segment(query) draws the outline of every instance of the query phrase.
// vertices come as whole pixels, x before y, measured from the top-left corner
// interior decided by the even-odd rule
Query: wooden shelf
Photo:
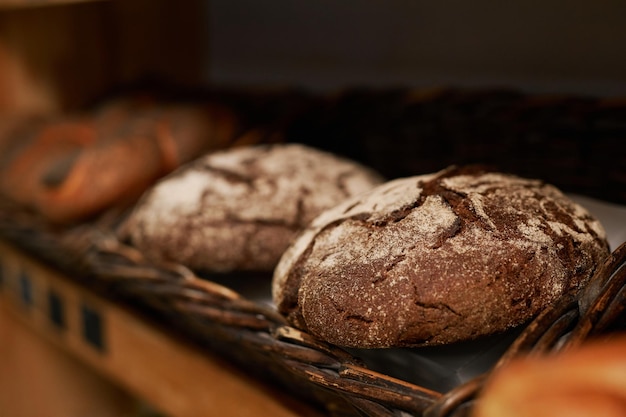
[[[70,4],[90,2],[99,1],[108,1],[106,0],[0,0],[0,10],[6,9],[25,8],[30,8]]]
[[[171,417],[195,417],[212,414],[217,411],[225,415],[252,416],[317,416],[317,412],[246,375],[219,358],[169,334],[167,330],[145,320],[68,279],[58,272],[2,242],[0,248],[0,314],[4,319],[18,322],[35,334],[47,346],[44,351],[59,349],[80,361],[94,374],[109,381]],[[0,387],[24,379],[23,375],[7,375],[4,371],[0,377]],[[30,401],[31,396],[24,392],[15,401]],[[70,399],[83,394],[69,391]],[[2,357],[1,361],[11,361],[15,358]],[[108,392],[104,397],[120,394]],[[2,410],[2,396],[0,396],[0,415]],[[64,417],[74,417],[65,411]],[[19,366],[14,372],[21,372]]]
[[[200,0],[186,0],[184,6],[172,0],[0,0],[0,113],[3,117],[26,114],[52,114],[79,111],[129,86],[157,80],[183,86],[196,86],[205,84],[208,58],[207,2]]]

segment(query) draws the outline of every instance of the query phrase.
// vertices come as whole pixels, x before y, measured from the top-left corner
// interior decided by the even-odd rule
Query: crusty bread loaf
[[[94,145],[97,137],[92,121],[86,117],[69,117],[62,120],[48,121],[31,125],[23,126],[20,136],[12,136],[12,141],[9,145],[1,167],[0,190],[3,195],[19,204],[35,209],[37,205],[36,200],[40,195],[41,190],[56,187],[63,181],[69,169],[84,150]],[[73,200],[74,205],[79,203]]]
[[[604,229],[586,210],[571,201],[555,188],[538,181],[467,167],[448,169],[435,174],[399,179],[386,183],[321,214],[287,250],[274,272],[273,297],[278,308],[292,324],[337,345],[366,348],[446,344],[500,332],[525,322],[564,293],[575,290],[587,281],[596,267],[608,253]]]
[[[134,245],[150,258],[157,261],[176,261],[197,270],[214,271],[252,270],[271,271],[296,233],[321,212],[356,194],[366,191],[381,182],[381,178],[370,170],[358,164],[312,148],[296,144],[247,146],[210,154],[183,167],[161,181],[144,195],[123,229]]]
[[[209,151],[228,147],[235,138],[236,123],[234,115],[227,109],[211,103],[197,104],[170,104],[127,99],[108,103],[96,112],[73,116],[66,116],[23,127],[23,132],[14,128],[9,134],[27,136],[26,141],[18,137],[6,138],[4,148],[8,150],[0,161],[0,195],[39,214],[50,223],[67,224],[86,220],[113,206],[128,206],[159,178],[185,163]]]
[[[476,417],[589,417],[623,417],[626,413],[626,336],[624,334],[590,342],[575,349],[550,356],[532,357],[518,359],[494,372],[479,399],[472,415]]]

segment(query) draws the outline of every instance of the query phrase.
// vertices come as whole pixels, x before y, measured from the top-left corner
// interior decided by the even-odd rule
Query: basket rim
[[[264,358],[265,364],[278,369],[278,378],[295,379],[310,389],[313,399],[319,390],[341,399],[363,415],[396,415],[400,413],[440,417],[453,414],[454,410],[469,406],[480,397],[481,390],[492,371],[523,355],[556,354],[573,348],[608,330],[626,308],[616,301],[626,289],[626,242],[614,250],[597,270],[588,285],[578,293],[564,296],[555,304],[547,308],[528,324],[489,372],[477,376],[447,392],[438,392],[367,368],[359,358],[345,350],[288,325],[284,317],[267,305],[250,300],[226,286],[200,277],[184,265],[172,264],[156,265],[147,260],[138,250],[118,239],[110,223],[84,225],[60,232],[42,228],[40,224],[21,221],[0,221],[0,236],[34,256],[68,272],[71,278],[80,280],[79,276],[88,276],[108,288],[139,301],[141,307],[189,321],[183,332],[191,337],[206,338],[207,334],[231,348],[238,347]],[[1,220],[12,216],[0,216]]]

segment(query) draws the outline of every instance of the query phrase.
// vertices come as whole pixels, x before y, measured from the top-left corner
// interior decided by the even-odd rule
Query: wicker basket
[[[250,299],[208,277],[200,277],[183,265],[153,265],[139,251],[117,238],[116,228],[124,214],[111,212],[94,222],[58,231],[7,205],[0,210],[0,235],[107,296],[142,310],[180,330],[185,336],[225,357],[254,374],[333,415],[398,416],[407,415],[439,417],[468,415],[490,371],[443,393],[368,368],[358,356],[287,325],[285,319],[269,306]],[[626,202],[626,102],[568,97],[530,97],[508,91],[467,92],[455,90],[441,90],[420,94],[404,91],[379,92],[362,90],[345,92],[330,99],[320,100],[279,128],[287,140],[300,141],[363,161],[389,177],[429,172],[453,163],[481,162],[523,175],[543,178],[569,191],[622,203]],[[622,330],[626,316],[626,243],[617,248],[580,293],[567,295],[528,324],[494,366],[498,368],[517,356],[533,352],[561,352],[599,334]]]

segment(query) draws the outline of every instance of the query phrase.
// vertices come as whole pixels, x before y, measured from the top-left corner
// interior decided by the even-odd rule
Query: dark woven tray
[[[83,227],[59,234],[32,228],[4,217],[0,227],[3,237],[34,255],[56,266],[78,281],[107,295],[150,314],[193,340],[234,361],[249,372],[279,385],[290,393],[319,406],[331,415],[395,416],[399,415],[450,416],[465,415],[478,395],[488,373],[477,377],[447,392],[439,392],[368,369],[358,357],[287,325],[282,317],[268,306],[247,299],[231,289],[199,277],[181,265],[162,266],[158,267],[147,262],[139,252],[116,239],[110,228]],[[524,329],[494,367],[502,366],[517,356],[532,353],[558,352],[574,347],[599,334],[622,330],[626,322],[626,242],[613,252],[583,291],[563,297],[559,302],[544,311]]]
[[[124,214],[110,212],[97,221],[62,230],[54,230],[9,206],[0,209],[0,236],[53,265],[77,281],[168,324],[183,335],[229,359],[249,372],[317,406],[330,415],[401,416],[466,416],[490,371],[444,393],[369,369],[358,356],[291,327],[270,306],[252,300],[217,282],[195,274],[183,265],[152,265],[140,252],[118,239],[115,230]],[[364,161],[389,177],[427,172],[452,163],[487,162],[504,169],[550,181],[570,191],[620,202],[626,201],[624,150],[626,127],[626,107],[609,101],[568,98],[540,99],[509,92],[463,93],[445,90],[418,96],[402,92],[351,92],[320,101],[282,127],[286,140],[298,140]],[[626,244],[619,246],[580,293],[567,295],[528,324],[496,364],[498,368],[517,356],[535,352],[562,352],[598,335],[623,329],[626,319]],[[436,125],[431,136],[414,134]]]

